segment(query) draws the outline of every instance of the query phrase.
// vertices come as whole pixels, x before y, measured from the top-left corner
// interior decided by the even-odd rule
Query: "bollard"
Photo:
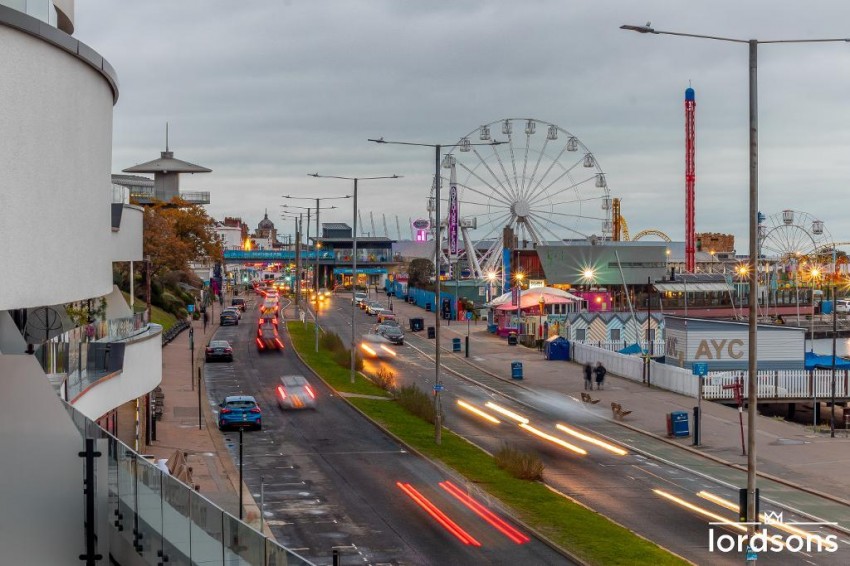
[[[466,336],[465,339],[465,357],[468,358],[469,356],[469,344],[470,346],[469,336]]]
[[[700,427],[700,407],[693,407],[694,423],[694,431],[693,446],[700,446],[700,436],[701,432]]]
[[[341,562],[340,561],[340,557],[339,550],[335,548],[332,551],[332,562],[333,566],[340,566]]]

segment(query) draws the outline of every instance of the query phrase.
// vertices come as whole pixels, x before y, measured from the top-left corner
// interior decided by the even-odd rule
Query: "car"
[[[367,334],[362,337],[360,345],[360,349],[364,357],[374,358],[389,359],[395,358],[398,355],[392,347],[392,342],[388,339],[378,334]]]
[[[303,375],[285,375],[280,378],[281,382],[277,389],[277,400],[281,409],[291,409],[316,408],[316,393]]]
[[[231,312],[237,315],[237,316],[241,321],[242,312],[240,308],[238,307],[231,306],[229,307],[225,307],[222,311],[222,313],[229,312]]]
[[[400,323],[396,320],[384,320],[376,325],[372,333],[378,334],[382,334],[384,329],[388,327],[396,327],[401,328]]]
[[[371,316],[376,316],[385,310],[383,306],[379,302],[375,301],[368,301],[367,303],[366,310],[367,314]]]
[[[268,315],[276,316],[279,311],[279,304],[277,299],[271,299],[267,298],[260,307],[261,317],[264,317]]]
[[[352,303],[359,306],[362,302],[366,301],[368,297],[366,293],[358,292],[356,293],[355,293],[352,299]]]
[[[261,315],[258,321],[258,326],[262,326],[265,324],[270,324],[276,327],[279,325],[278,318],[272,315]]]
[[[259,325],[256,341],[257,347],[259,351],[278,350],[282,350],[284,346],[279,336],[276,324],[265,324]]]
[[[379,324],[383,322],[392,320],[396,320],[397,316],[394,312],[385,310],[377,315],[377,321]]]
[[[231,344],[225,340],[212,340],[205,349],[205,361],[210,362],[222,360],[232,362],[233,360],[233,352]]]
[[[835,306],[835,312],[841,314],[850,313],[850,300],[844,299],[837,299]]]
[[[221,326],[232,325],[239,325],[239,315],[232,311],[225,310],[221,312],[219,321]]]
[[[239,308],[243,313],[246,309],[246,303],[245,299],[240,297],[236,297],[231,300],[231,306]]]
[[[396,326],[383,326],[380,334],[394,344],[399,345],[404,345],[404,334],[400,327]]]
[[[252,428],[256,430],[262,430],[262,412],[254,397],[247,395],[235,395],[228,396],[219,404],[218,421],[218,429],[223,430],[233,427],[239,427]]]

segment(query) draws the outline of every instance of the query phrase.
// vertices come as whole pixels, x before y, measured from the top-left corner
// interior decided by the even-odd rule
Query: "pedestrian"
[[[205,333],[207,328],[209,318],[208,314],[206,310],[203,311],[203,312],[203,328]]]
[[[597,387],[597,390],[601,390],[607,370],[601,363],[602,362],[597,362],[596,366],[594,370],[596,383]]]
[[[584,390],[593,390],[593,368],[588,361],[584,366]]]

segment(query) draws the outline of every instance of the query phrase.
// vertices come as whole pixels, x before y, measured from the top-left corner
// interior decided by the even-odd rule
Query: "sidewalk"
[[[238,471],[225,446],[209,403],[205,386],[201,378],[201,430],[198,425],[198,368],[203,366],[205,348],[219,326],[216,320],[209,324],[205,334],[202,321],[193,321],[194,341],[194,375],[192,369],[189,330],[182,331],[172,342],[163,347],[163,376],[161,387],[164,394],[164,405],[161,419],[156,424],[156,440],[142,449],[158,458],[170,458],[177,452],[182,451],[192,471],[192,484],[199,493],[229,513],[238,516]],[[245,485],[243,495],[245,521],[259,530],[259,509],[252,498],[250,489]],[[272,536],[267,526],[264,531],[267,536]]]
[[[675,453],[693,455],[745,469],[747,460],[742,454],[738,409],[707,401],[702,401],[703,425],[700,447],[692,447],[693,437],[673,439],[667,437],[666,414],[672,411],[687,411],[691,416],[698,400],[614,376],[609,372],[602,391],[590,391],[593,399],[600,399],[598,404],[584,406],[586,410],[607,421],[614,422],[610,403],[620,403],[624,410],[632,411],[619,425],[626,431],[636,431],[679,447],[672,457],[680,459]],[[811,491],[821,492],[839,500],[846,499],[850,488],[850,475],[846,472],[850,464],[850,439],[843,430],[837,430],[835,439],[823,434],[814,435],[810,428],[780,419],[758,415],[757,424],[757,451],[758,473],[770,476],[781,482]],[[522,346],[507,346],[506,340],[488,333],[484,321],[469,324],[470,357],[465,360],[475,367],[511,382],[511,361],[522,361],[524,377],[520,385],[539,392],[552,391],[574,398],[578,403],[584,389],[583,367],[572,362],[546,361],[541,352]],[[402,301],[393,301],[394,310],[401,318],[406,330],[409,317],[424,317],[426,328],[434,325],[434,314]],[[444,352],[451,352],[451,338],[466,338],[467,322],[453,320],[448,326],[441,320],[441,342]],[[744,414],[744,436],[747,432],[747,420]],[[449,355],[463,359],[464,353]]]

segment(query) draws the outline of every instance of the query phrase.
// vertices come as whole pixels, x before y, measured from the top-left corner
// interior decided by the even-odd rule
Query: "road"
[[[565,557],[535,538],[525,544],[514,544],[437,485],[450,478],[433,464],[410,453],[327,389],[294,355],[286,333],[282,333],[287,348],[282,352],[258,353],[254,342],[257,320],[256,306],[250,304],[239,325],[220,328],[214,338],[230,340],[234,348],[234,363],[205,364],[204,376],[212,410],[224,396],[239,393],[255,395],[263,411],[263,430],[243,433],[243,478],[257,502],[263,497],[264,517],[277,540],[317,564],[330,564],[332,549],[339,549],[343,564],[571,564]],[[283,412],[277,406],[274,392],[281,374],[305,374],[317,391],[319,409]],[[464,544],[433,519],[397,486],[397,482],[408,483],[430,500],[482,546]],[[224,432],[227,445],[238,467],[239,433]]]
[[[555,489],[680,555],[699,564],[739,564],[744,554],[712,552],[709,546],[710,521],[735,521],[736,512],[696,494],[704,492],[720,497],[737,507],[737,485],[701,470],[673,464],[680,455],[671,452],[665,460],[640,450],[630,450],[626,456],[616,455],[605,449],[561,434],[555,425],[561,423],[601,438],[610,437],[618,425],[589,419],[574,401],[553,394],[539,395],[526,387],[499,379],[475,368],[455,355],[444,355],[441,379],[446,388],[443,394],[446,426],[491,453],[507,442],[535,450],[542,456],[546,465],[546,482]],[[394,372],[401,383],[417,383],[423,390],[430,391],[434,384],[433,340],[426,339],[423,333],[407,333],[405,346],[397,348],[399,356],[391,362],[367,363],[366,372],[375,371],[379,365]],[[565,439],[587,450],[588,455],[580,455],[529,434],[508,418],[494,425],[457,406],[458,398],[483,409],[488,400],[525,417],[538,429]],[[838,552],[776,553],[760,558],[772,564],[847,564],[850,550],[847,536],[840,536]],[[347,342],[351,333],[351,311],[348,296],[341,295],[325,308],[320,318],[323,328],[337,332]],[[369,332],[376,320],[359,310],[355,313],[356,335]],[[784,522],[811,520],[785,509]],[[806,526],[804,530],[825,536],[835,532],[822,527]],[[738,534],[737,527],[717,526],[714,534]],[[762,501],[762,511],[783,511]]]

